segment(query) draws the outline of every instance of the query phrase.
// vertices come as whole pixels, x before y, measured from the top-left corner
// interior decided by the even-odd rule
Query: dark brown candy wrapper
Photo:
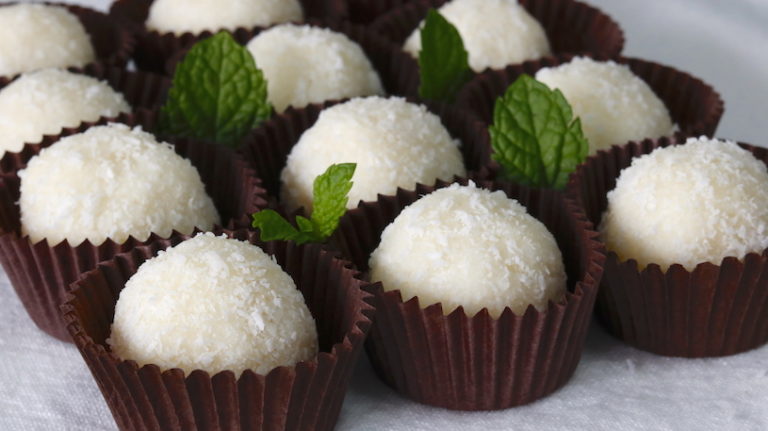
[[[403,302],[399,291],[375,290],[377,317],[367,344],[368,354],[378,375],[399,392],[421,403],[457,410],[496,410],[528,403],[552,393],[568,381],[578,364],[589,324],[604,260],[603,246],[596,240],[597,234],[576,205],[556,191],[530,189],[507,183],[478,182],[479,186],[494,190],[501,190],[527,207],[530,214],[542,221],[554,235],[563,254],[569,282],[567,295],[560,303],[551,303],[543,313],[530,306],[522,316],[515,315],[508,307],[498,319],[491,318],[486,308],[473,316],[467,316],[461,307],[445,316],[439,303],[421,309],[418,298]],[[395,196],[381,196],[377,202],[366,202],[346,214],[333,238],[339,249],[361,269],[367,268],[369,255],[378,245],[381,233],[403,208],[436,188],[419,185],[415,191],[400,190]],[[449,183],[439,182],[437,188],[445,187]]]
[[[105,340],[109,335],[116,301],[127,280],[143,262],[160,250],[175,244],[181,239],[159,240],[103,263],[76,282],[62,310],[69,331],[90,369],[121,430],[241,429],[246,430],[331,430],[335,425],[354,366],[371,323],[373,312],[369,284],[357,278],[357,273],[317,245],[298,246],[282,242],[260,243],[253,232],[238,231],[227,235],[262,246],[290,274],[303,294],[317,325],[320,352],[315,358],[292,367],[277,367],[264,376],[247,370],[238,378],[231,370],[212,375],[198,369],[187,376],[179,369],[163,371],[155,365],[138,366],[134,361],[120,359],[110,352]]]
[[[124,67],[130,58],[135,42],[132,32],[119,21],[108,15],[89,8],[68,4],[47,2],[43,4],[63,7],[76,16],[80,20],[89,36],[96,55],[96,62],[85,66],[89,67],[97,65],[106,66]],[[3,86],[16,77],[2,76],[0,80],[0,86]]]
[[[281,185],[280,174],[293,147],[299,140],[303,133],[314,125],[322,111],[327,108],[342,102],[334,101],[321,104],[314,104],[302,109],[289,108],[282,114],[267,121],[244,138],[239,150],[245,159],[255,170],[272,198],[273,207],[279,207],[278,200]],[[490,162],[490,137],[485,127],[472,116],[461,110],[445,104],[427,103],[429,110],[440,117],[442,123],[453,138],[461,141],[461,150],[467,170],[475,173],[478,178],[488,174],[481,168]],[[410,102],[419,103],[411,98]]]
[[[635,260],[621,261],[615,253],[609,251],[596,307],[598,318],[610,332],[627,343],[640,349],[667,356],[704,357],[729,355],[752,349],[768,342],[768,249],[762,253],[750,253],[742,259],[731,257],[724,259],[721,264],[701,263],[692,272],[677,263],[664,272],[655,263],[641,270]],[[572,175],[567,192],[583,207],[590,221],[597,225],[607,207],[607,193],[614,188],[620,171],[631,164],[632,158],[647,154],[657,148],[684,143],[684,139],[663,138],[630,143],[599,152],[591,157]],[[768,150],[744,144],[740,144],[763,162],[768,164]]]
[[[621,53],[624,43],[623,32],[617,22],[601,11],[584,3],[572,0],[520,0],[519,3],[543,26],[553,54],[568,53],[591,53],[595,55],[616,56]],[[449,0],[412,0],[376,19],[372,25],[372,29],[388,39],[399,47],[403,46],[406,40],[426,16],[429,8],[438,8]],[[381,8],[390,0],[373,0],[374,4]]]
[[[131,237],[122,245],[109,240],[96,247],[87,240],[73,248],[66,240],[52,247],[44,240],[33,245],[27,236],[21,236],[20,216],[18,204],[20,181],[16,173],[25,167],[28,161],[44,148],[53,144],[62,137],[82,132],[94,125],[115,121],[133,126],[140,125],[151,131],[157,120],[157,112],[139,109],[135,114],[122,114],[114,120],[103,119],[96,123],[86,123],[76,128],[66,129],[61,135],[47,136],[38,144],[27,144],[21,153],[7,153],[0,162],[2,173],[0,180],[0,261],[27,312],[40,329],[53,336],[64,341],[69,341],[69,337],[58,313],[58,307],[62,303],[68,285],[78,279],[79,275],[93,268],[101,261],[145,243]],[[197,169],[224,223],[231,227],[243,227],[249,225],[248,215],[266,206],[266,192],[253,171],[234,151],[224,147],[185,139],[172,139],[177,153],[190,160]],[[158,239],[154,234],[148,241]]]

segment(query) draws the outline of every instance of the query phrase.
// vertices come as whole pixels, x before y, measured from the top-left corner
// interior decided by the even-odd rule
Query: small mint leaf
[[[507,177],[523,184],[538,187],[564,188],[571,172],[586,159],[588,152],[588,142],[583,133],[579,118],[574,119],[572,109],[560,91],[550,89],[544,84],[524,74],[509,87],[504,95],[497,100],[495,105],[493,123],[489,128],[494,160],[498,161]]]
[[[273,109],[267,100],[267,84],[262,72],[257,68],[253,58],[246,48],[237,43],[228,32],[221,32],[195,44],[177,66],[165,105],[161,108],[159,128],[161,132],[169,135],[190,137],[235,146],[246,133],[271,115]]]
[[[295,228],[276,211],[270,209],[267,209],[257,212],[252,215],[252,227],[260,229],[260,237],[262,241],[281,240],[290,240],[296,238],[300,232]]]
[[[472,74],[468,61],[468,55],[458,30],[435,9],[430,9],[425,20],[425,24],[420,33],[422,47],[419,56],[420,80],[419,94],[421,98],[428,100],[450,102],[454,99],[460,88],[471,78]]]
[[[313,184],[313,209],[311,220],[317,231],[323,238],[329,237],[338,227],[339,220],[345,213],[348,200],[348,194],[353,184],[352,180],[356,167],[355,163],[332,164],[324,174],[317,177]]]

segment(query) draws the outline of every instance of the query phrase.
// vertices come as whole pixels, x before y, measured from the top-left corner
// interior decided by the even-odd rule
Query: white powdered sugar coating
[[[170,144],[157,142],[153,135],[121,124],[111,124],[106,126],[92,127],[85,132],[63,138],[31,159],[26,169],[20,171],[20,206],[22,231],[34,244],[46,238],[51,246],[66,239],[72,247],[88,239],[93,244],[98,245],[109,239],[121,244],[131,236],[141,241],[146,240],[152,232],[166,238],[175,230],[187,234],[191,234],[195,227],[205,230],[220,222],[219,217],[211,199],[207,195],[199,174],[189,161],[176,154]]]
[[[378,74],[360,46],[343,34],[327,29],[303,25],[284,24],[265,31],[253,38],[246,46],[255,59],[256,64],[264,73],[268,86],[268,98],[277,112],[282,112],[289,106],[300,108],[312,103],[352,97],[385,94]]]
[[[322,111],[316,123],[304,133],[289,155],[281,176],[282,185],[281,196],[284,204],[291,208],[312,208],[313,185],[314,179],[334,163],[355,162],[357,166],[353,179],[354,183],[349,193],[348,208],[355,208],[359,201],[374,201],[378,194],[394,194],[398,188],[413,189],[416,183],[433,184],[438,178],[450,181],[455,175],[462,176],[466,174],[458,141],[452,139],[438,117],[421,105],[412,104],[401,98],[366,97],[354,99],[342,104],[336,105]]]
[[[21,151],[25,143],[38,143],[45,134],[58,134],[63,128],[78,126],[81,122],[98,120],[101,116],[114,117],[123,112],[130,113],[131,109],[122,94],[112,89],[107,83],[88,76],[74,73],[59,69],[46,69],[24,74],[0,91],[0,155],[7,151],[16,152]]]
[[[733,142],[702,138],[691,138],[683,145],[659,149],[633,160],[631,166],[622,171],[617,181],[615,189],[608,193],[608,206],[599,228],[608,249],[617,253],[621,260],[636,259],[641,268],[655,262],[664,270],[676,262],[691,270],[699,263],[710,262],[719,265],[723,258],[730,256],[741,258],[751,252],[763,252],[768,246],[768,172],[765,165]]]
[[[303,13],[301,5],[298,0],[156,0],[151,3],[148,17],[145,24],[148,29],[157,31],[161,33],[173,33],[180,35],[186,32],[198,34],[207,30],[214,32],[218,30],[234,30],[239,27],[250,28],[303,20]]]
[[[632,73],[628,66],[619,64],[612,61],[600,62],[584,57],[576,57],[569,62],[552,68],[543,68],[536,73],[535,78],[550,87],[559,89],[563,94],[573,109],[574,115],[580,117],[583,130],[589,142],[590,153],[616,145],[622,145],[631,140],[641,140],[645,138],[655,138],[671,135],[675,130],[667,108],[644,81]]]
[[[461,36],[469,56],[470,67],[476,72],[480,72],[487,68],[499,69],[511,64],[521,63],[527,60],[539,58],[550,54],[549,43],[543,28],[516,0],[452,0],[440,7],[439,11],[450,23],[454,25]],[[417,58],[421,48],[420,30],[423,26],[423,21],[406,40],[404,50]]]
[[[56,67],[81,67],[95,60],[95,53],[88,34],[79,19],[63,7],[22,3],[0,6],[0,75],[11,75],[43,68]]]
[[[404,209],[382,234],[380,244],[370,257],[371,280],[382,281],[385,291],[401,290],[404,302],[417,295],[421,308],[440,302],[444,313],[448,314],[461,305],[467,315],[472,316],[486,307],[492,317],[498,317],[507,307],[520,316],[530,304],[540,311],[546,309],[548,301],[558,302],[565,294],[566,278],[561,253],[553,236],[542,223],[526,213],[526,209],[516,201],[508,198],[502,191],[491,192],[477,187],[471,182],[467,187],[455,184],[425,196]]]
[[[201,234],[174,247],[145,262],[127,282],[116,305],[111,335],[107,341],[119,358],[135,360],[139,365],[156,364],[162,369],[180,368],[188,374],[197,368],[212,374],[229,369],[237,376],[249,369],[264,375],[277,366],[291,366],[300,361],[313,359],[318,350],[317,331],[311,314],[292,278],[267,254],[258,247],[246,242],[208,234]]]

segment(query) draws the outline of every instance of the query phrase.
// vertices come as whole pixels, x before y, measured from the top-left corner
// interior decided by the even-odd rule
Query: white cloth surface
[[[768,346],[743,354],[724,358],[691,360],[660,357],[630,348],[605,333],[597,324],[593,324],[582,360],[572,380],[563,389],[532,405],[497,412],[481,413],[452,412],[420,405],[402,398],[375,377],[366,359],[362,360],[354,376],[338,423],[337,430],[489,430],[504,429],[548,431],[561,430],[627,431],[632,430],[731,430],[768,431]],[[768,147],[764,123],[768,110],[768,0],[586,0],[611,14],[623,26],[627,40],[625,54],[665,63],[692,73],[719,89],[726,102],[726,112],[717,135]],[[117,427],[76,348],[43,335],[30,321],[4,275],[0,273],[0,430],[111,430]],[[77,1],[104,11],[110,3],[106,0]]]

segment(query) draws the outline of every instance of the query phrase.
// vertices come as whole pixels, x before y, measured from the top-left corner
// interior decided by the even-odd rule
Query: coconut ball
[[[437,9],[450,23],[454,25],[461,36],[468,54],[470,67],[476,72],[480,72],[487,68],[499,69],[511,64],[521,63],[527,60],[539,58],[550,54],[549,43],[543,28],[526,10],[514,0],[452,0]],[[424,24],[423,22],[406,40],[404,50],[417,58],[421,49],[420,31]]]
[[[394,194],[398,187],[412,189],[416,183],[432,184],[438,178],[449,180],[455,176],[466,176],[458,141],[452,139],[438,117],[430,112],[423,106],[410,103],[401,98],[368,97],[354,99],[342,104],[336,105],[322,111],[316,123],[303,134],[288,156],[286,165],[281,174],[282,185],[281,198],[289,208],[312,208],[313,184],[315,178],[325,172],[331,164],[351,162],[358,163],[346,207],[355,208],[360,200],[375,200],[378,194]]]
[[[186,32],[197,34],[207,31],[228,30],[234,30],[239,27],[251,28],[258,26],[268,26],[273,24],[303,20],[303,12],[299,0],[156,0],[150,5],[148,17],[145,24],[148,29],[164,33],[173,33],[180,35]]]
[[[550,87],[559,89],[563,94],[573,109],[574,115],[580,118],[584,133],[589,142],[591,153],[630,141],[671,135],[675,130],[667,108],[644,81],[633,74],[629,67],[611,61],[600,62],[584,57],[577,57],[569,62],[552,68],[543,68],[536,73],[535,78]]]
[[[303,25],[284,24],[265,31],[253,38],[246,46],[255,59],[257,65],[263,72],[267,81],[268,98],[277,112],[283,112],[289,105],[299,109],[313,103],[358,96],[379,95],[384,93],[380,78],[360,46],[345,35],[327,29]]]
[[[742,257],[751,252],[763,252],[768,246],[768,172],[765,165],[733,142],[703,138],[690,138],[685,145],[661,148],[633,160],[631,166],[622,171],[617,181],[615,189],[608,193],[608,206],[599,228],[608,249],[616,252],[621,260],[636,259],[641,268],[655,262],[664,270],[676,262],[692,271],[698,263],[709,262],[719,265],[723,258],[730,256]]]
[[[51,247],[66,239],[72,247],[88,239],[95,246],[109,239],[122,244],[130,235],[143,242],[152,232],[166,238],[175,230],[189,235],[195,227],[206,231],[219,222],[219,217],[211,199],[206,194],[204,186],[196,169],[189,161],[176,154],[170,144],[157,142],[153,135],[121,124],[112,124],[105,126],[93,127],[82,133],[65,137],[30,160],[26,169],[20,171],[20,207],[22,231],[34,243],[46,239]]]
[[[385,290],[400,290],[404,301],[417,296],[422,307],[440,302],[446,315],[461,305],[469,317],[486,307],[492,317],[498,318],[507,306],[520,316],[530,304],[539,310],[545,310],[549,301],[557,302],[563,297],[566,287],[566,277],[561,253],[553,236],[542,223],[526,213],[526,209],[516,201],[508,198],[502,191],[492,192],[476,187],[471,181],[467,187],[455,184],[427,195],[405,208],[383,232],[380,244],[370,257],[371,279],[382,281]]]
[[[81,67],[94,61],[96,56],[88,34],[79,19],[63,7],[20,3],[0,7],[0,75],[11,75],[43,68],[56,67]]]
[[[46,69],[24,74],[0,91],[0,155],[7,151],[18,152],[22,150],[24,143],[37,143],[47,134],[55,134],[60,132],[62,128],[78,126],[81,122],[98,120],[101,116],[114,117],[123,112],[130,112],[131,109],[122,94],[112,89],[107,83],[91,77],[58,69]]]
[[[117,301],[111,335],[107,342],[119,357],[136,361],[140,365],[155,364],[163,369],[180,368],[188,374],[198,368],[212,374],[229,369],[237,375],[248,368],[264,375],[277,366],[291,366],[298,362],[313,358],[318,350],[317,332],[314,321],[301,293],[290,276],[267,254],[258,247],[245,242],[207,233],[195,236],[145,262],[127,282]]]

